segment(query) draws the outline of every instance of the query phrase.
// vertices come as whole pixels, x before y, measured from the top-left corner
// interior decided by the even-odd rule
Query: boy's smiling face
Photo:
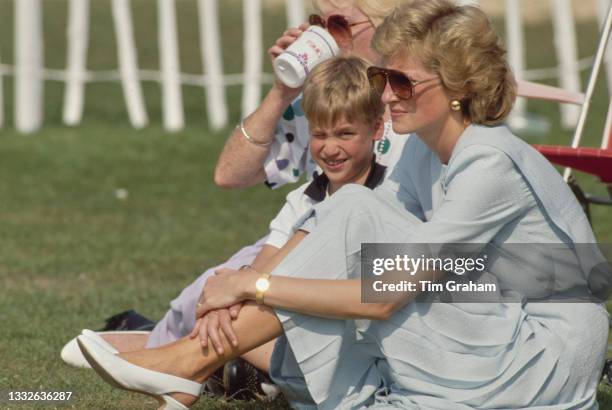
[[[330,126],[322,126],[312,125],[311,132],[310,148],[312,157],[327,176],[330,182],[329,193],[333,193],[343,185],[349,183],[355,183],[364,184],[370,171],[373,154],[372,146],[374,141],[382,138],[383,124],[381,120],[374,124],[366,124],[360,121],[349,122],[344,118]]]

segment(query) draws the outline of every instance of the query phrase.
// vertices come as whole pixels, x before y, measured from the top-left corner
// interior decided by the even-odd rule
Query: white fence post
[[[554,42],[560,62],[559,67],[560,67],[559,78],[561,88],[573,92],[580,92],[580,81],[578,65],[576,37],[574,22],[572,17],[571,0],[554,0],[551,5],[553,10]],[[560,104],[561,122],[563,127],[568,128],[575,128],[580,114],[580,106],[565,104]]]
[[[67,57],[66,83],[64,96],[63,117],[64,123],[71,126],[77,125],[81,122],[83,113],[87,55],[89,28],[89,0],[70,0],[69,5],[69,11],[67,35],[68,46]]]
[[[244,50],[244,79],[242,101],[242,116],[245,117],[255,110],[260,101],[261,91],[262,69],[263,56],[262,41],[261,4],[261,0],[243,0]]]
[[[262,42],[262,0],[243,0],[244,64],[243,74],[224,75],[219,25],[218,0],[198,0],[200,47],[204,76],[181,73],[180,66],[176,14],[176,0],[157,0],[159,32],[160,72],[139,70],[130,8],[131,0],[111,0],[118,52],[119,76],[130,122],[137,129],[149,124],[139,76],[151,80],[160,80],[162,88],[163,124],[168,131],[181,130],[185,124],[182,91],[182,84],[204,85],[206,89],[207,111],[210,128],[217,129],[225,127],[229,121],[225,86],[242,83],[242,117],[247,116],[259,105],[262,85],[270,76],[262,72],[265,46]],[[87,71],[87,54],[90,20],[90,0],[69,0],[69,10],[67,34],[67,61],[65,70],[44,70],[44,44],[42,40],[42,0],[14,0],[15,16],[15,67],[1,65],[0,72],[0,127],[4,126],[3,75],[14,75],[14,108],[15,126],[19,132],[28,133],[38,130],[42,126],[44,114],[44,78],[65,81],[63,109],[63,122],[68,125],[78,125],[82,120],[87,81],[117,81],[116,72]],[[577,51],[575,24],[572,17],[571,0],[551,0],[555,35],[554,40],[559,62],[559,70],[532,70],[541,72],[558,71],[560,87],[571,92],[580,92],[580,71]],[[508,59],[518,78],[524,78],[533,72],[526,70],[524,32],[521,14],[521,0],[505,0]],[[288,26],[297,26],[305,20],[304,0],[285,0]],[[519,98],[509,121],[513,127],[522,128],[528,125],[525,100]],[[564,127],[574,127],[579,115],[578,107],[561,105],[561,120]],[[609,94],[612,98],[612,51],[606,57]],[[597,0],[598,16],[601,24],[611,0]],[[480,0],[456,0],[462,4],[478,4]],[[612,115],[605,126],[612,127]]]
[[[206,74],[206,89],[207,111],[210,127],[213,129],[220,129],[226,126],[228,121],[228,113],[223,74],[223,59],[221,51],[222,47],[219,33],[217,0],[199,0],[198,4],[199,16],[199,26],[202,66]]]
[[[18,131],[24,133],[30,133],[39,129],[43,121],[43,107],[44,81],[42,76],[43,62],[42,15],[42,7],[41,0],[19,0],[14,2],[15,12],[15,124]]]
[[[522,78],[525,66],[524,47],[524,37],[519,0],[506,0],[506,29],[508,53],[508,60],[517,78]],[[509,119],[509,123],[514,127],[521,128],[525,126],[526,100],[518,98],[516,102],[512,114]]]
[[[184,128],[184,116],[180,72],[177,29],[175,4],[174,0],[158,0],[158,22],[159,26],[158,30],[159,40],[161,80],[162,84],[163,123],[166,130],[171,131],[178,131]]]
[[[286,0],[287,23],[288,27],[297,27],[301,24],[306,21],[303,0]]]
[[[148,121],[148,117],[146,112],[143,98],[141,85],[139,81],[137,59],[133,33],[133,28],[130,7],[130,0],[112,0],[112,9],[117,41],[119,66],[124,97],[129,117],[132,124],[135,128],[141,128],[147,125]]]
[[[612,98],[612,44],[610,44],[607,49],[606,56],[606,75],[608,90],[610,98]],[[603,27],[604,22],[608,9],[610,5],[610,0],[597,0],[597,14],[600,28]]]

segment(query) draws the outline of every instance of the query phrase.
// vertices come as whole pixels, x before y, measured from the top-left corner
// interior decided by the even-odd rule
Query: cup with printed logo
[[[273,66],[277,77],[286,85],[291,88],[296,88],[301,87],[310,71],[319,63],[334,56],[339,52],[339,48],[336,42],[329,32],[318,26],[311,26],[302,33],[300,37],[275,59]]]

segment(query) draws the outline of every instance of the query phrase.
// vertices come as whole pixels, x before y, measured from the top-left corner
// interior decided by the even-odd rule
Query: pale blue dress
[[[350,409],[355,408],[449,409],[597,409],[596,390],[606,352],[609,317],[602,303],[532,303],[515,294],[507,303],[409,303],[386,321],[335,320],[276,310],[286,335],[278,340],[272,357],[271,374],[294,408]],[[359,277],[361,242],[484,243],[495,246],[510,243],[595,243],[593,233],[575,198],[552,166],[527,144],[512,135],[505,127],[469,126],[462,135],[447,166],[443,166],[419,139],[411,137],[395,170],[377,191],[354,185],[346,186],[318,206],[301,226],[311,232],[271,274],[310,278],[342,279]],[[609,284],[609,275],[593,279],[591,272],[604,259],[595,251],[575,256],[577,269],[554,278],[560,291],[576,285],[603,288]],[[526,275],[517,255],[500,254],[489,271],[501,282]],[[549,280],[545,265],[537,274],[537,280]]]

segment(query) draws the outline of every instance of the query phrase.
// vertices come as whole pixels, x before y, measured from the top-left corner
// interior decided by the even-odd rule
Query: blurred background
[[[212,181],[214,165],[227,136],[241,117],[251,110],[270,85],[272,68],[265,51],[287,26],[289,19],[310,14],[310,1],[256,0],[175,0],[90,0],[88,29],[69,36],[71,6],[68,0],[0,0],[0,389],[71,390],[75,394],[74,408],[148,408],[153,401],[115,391],[90,372],[68,368],[58,357],[64,343],[85,328],[100,328],[106,317],[131,307],[156,320],[164,313],[170,300],[199,274],[265,234],[270,220],[279,210],[290,187],[273,190],[260,186],[238,191],[216,189]],[[502,0],[480,0],[481,7],[491,16],[502,38],[517,36],[512,27],[521,27],[523,78],[559,86],[558,30],[574,30],[580,92],[584,92],[596,50],[604,0],[568,0],[572,25],[554,26],[553,15],[559,1],[510,0],[522,25],[511,26],[508,21],[509,4]],[[529,100],[514,129],[530,143],[570,145],[573,130],[561,121],[575,121],[555,103]],[[599,147],[604,127],[609,94],[605,67],[600,76],[582,145]],[[132,102],[126,102],[120,69],[130,48],[118,47],[117,20],[132,22],[134,75],[125,70],[123,77],[129,83]],[[78,56],[83,59],[86,76],[73,83],[72,98],[66,95],[69,42],[79,42],[87,45],[71,64],[78,68]],[[609,208],[592,207],[593,223],[598,240],[612,242],[612,213]],[[173,35],[160,37],[160,26],[176,21],[176,49],[166,48],[166,63],[160,64],[161,44]],[[211,20],[218,24],[219,59],[203,54],[202,33],[215,34]],[[28,71],[20,61],[39,62],[44,68],[44,82],[30,76],[18,87],[15,74]],[[605,186],[590,175],[575,173],[583,189],[605,196]],[[255,406],[209,400],[201,402],[198,408],[251,408]],[[612,389],[601,387],[601,408],[612,408]],[[23,26],[23,55],[17,49],[18,20],[31,25]],[[177,19],[162,18],[159,11],[170,5]],[[219,14],[213,19],[209,13],[215,3]],[[39,36],[41,45],[26,42]],[[17,89],[23,90],[23,97],[17,98]],[[126,53],[122,64],[117,54]],[[282,401],[272,406],[284,409]],[[213,76],[219,68],[224,76]],[[288,14],[287,5],[296,8]]]

